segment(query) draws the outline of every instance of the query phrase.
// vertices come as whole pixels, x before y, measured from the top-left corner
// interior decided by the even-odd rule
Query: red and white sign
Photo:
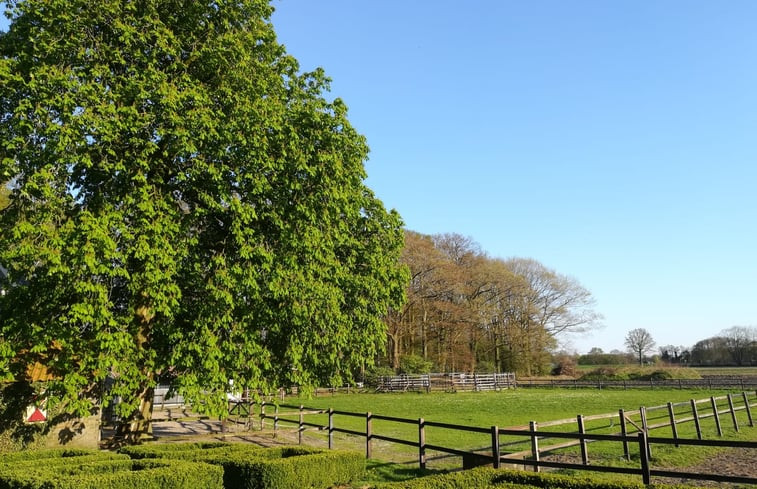
[[[41,408],[37,406],[32,405],[27,407],[26,411],[26,415],[24,419],[26,423],[32,423],[45,422],[47,419],[47,415],[46,410]]]

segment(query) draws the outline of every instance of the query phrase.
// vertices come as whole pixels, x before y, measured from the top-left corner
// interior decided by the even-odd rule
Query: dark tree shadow
[[[26,423],[24,419],[27,407],[34,404],[38,398],[35,389],[29,382],[20,381],[0,385],[0,437],[7,437],[15,443],[25,446],[31,444],[40,437],[48,434],[52,423]]]

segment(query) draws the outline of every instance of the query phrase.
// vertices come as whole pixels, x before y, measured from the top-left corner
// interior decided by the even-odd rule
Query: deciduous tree
[[[270,19],[272,7],[264,0],[191,2],[178,0],[108,1],[17,0],[7,2],[11,20],[10,31],[0,37],[0,180],[15,180],[14,203],[0,214],[0,261],[8,270],[12,287],[0,301],[0,328],[11,349],[2,350],[2,372],[21,379],[25,363],[40,360],[57,377],[47,389],[51,402],[63,403],[67,412],[88,413],[106,378],[113,382],[109,395],[124,399],[116,408],[130,437],[144,430],[150,413],[151,389],[159,379],[170,381],[199,410],[225,416],[227,382],[256,391],[284,384],[340,384],[376,354],[386,335],[382,318],[390,306],[400,306],[406,277],[398,259],[403,241],[399,215],[387,211],[364,184],[365,139],[351,127],[343,101],[327,99],[328,81],[321,69],[305,74],[277,41]]]
[[[629,351],[633,353],[638,358],[639,366],[643,364],[644,353],[645,354],[653,351],[656,344],[651,335],[646,329],[641,328],[630,330],[625,339],[625,344]]]

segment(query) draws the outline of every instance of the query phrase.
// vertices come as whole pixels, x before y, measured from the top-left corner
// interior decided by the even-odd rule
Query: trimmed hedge
[[[95,450],[93,449],[72,449],[58,448],[56,449],[29,450],[10,453],[0,454],[0,462],[5,463],[13,463],[27,460],[38,461],[42,459],[51,459],[90,456],[102,459],[117,458],[124,458],[113,452]]]
[[[365,469],[365,461],[362,455],[356,452],[330,451],[309,447],[295,446],[264,448],[242,443],[210,444],[162,444],[123,448],[121,452],[137,458],[165,458],[208,463],[224,467],[224,486],[228,489],[275,489],[326,488],[336,484],[347,483],[362,475]]]
[[[642,482],[622,481],[602,481],[574,475],[546,474],[481,467],[474,469],[446,474],[428,476],[406,481],[378,484],[372,487],[376,489],[500,489],[523,488],[560,489],[645,489],[657,487],[666,489],[681,488],[687,488],[691,486],[679,485],[655,485],[645,486]]]
[[[0,489],[134,489],[135,487],[149,489],[196,489],[200,488],[219,489],[223,487],[223,468],[206,464],[167,459],[133,460],[123,455],[117,455],[118,458],[110,459],[88,455],[79,457],[42,458],[44,463],[32,460],[22,460],[5,464],[0,469]]]
[[[242,452],[256,456],[260,452],[266,451],[266,448],[254,445],[241,443],[217,442],[197,442],[195,443],[170,443],[150,444],[122,447],[119,451],[119,453],[125,454],[134,459],[165,458],[171,458],[189,460],[205,457],[212,454],[223,454],[237,452]]]

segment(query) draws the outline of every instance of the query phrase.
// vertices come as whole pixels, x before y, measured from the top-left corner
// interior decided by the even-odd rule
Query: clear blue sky
[[[423,233],[455,232],[472,237],[493,257],[532,257],[563,274],[573,276],[593,293],[606,326],[590,335],[572,338],[572,346],[582,352],[592,347],[624,349],[623,340],[630,328],[647,328],[659,344],[690,345],[734,325],[757,325],[757,1],[509,1],[387,0],[376,2],[345,0],[276,0],[273,20],[280,40],[306,71],[321,65],[333,79],[332,92],[350,106],[350,120],[369,140],[368,184],[387,205],[400,211],[408,228]]]
[[[280,40],[306,71],[321,65],[333,79],[332,92],[350,106],[350,121],[369,139],[368,184],[388,207],[398,209],[409,229],[424,233],[456,232],[474,238],[492,257],[532,257],[558,272],[575,278],[594,294],[605,326],[587,336],[570,338],[572,347],[583,352],[594,346],[623,349],[623,339],[630,328],[647,328],[659,344],[690,345],[734,325],[757,325],[757,29],[757,3],[750,0],[720,2],[688,0],[646,1],[531,1],[479,0],[468,2],[441,0],[275,0],[274,24]]]

